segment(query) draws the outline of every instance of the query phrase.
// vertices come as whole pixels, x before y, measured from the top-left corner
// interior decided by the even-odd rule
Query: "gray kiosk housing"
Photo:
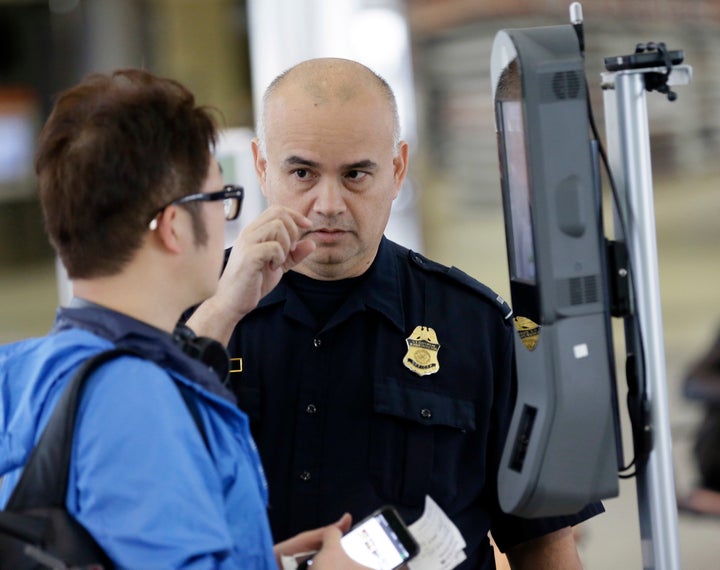
[[[499,31],[493,45],[491,67],[496,117],[512,302],[515,315],[515,353],[518,383],[517,399],[498,474],[500,504],[503,510],[526,518],[576,513],[590,502],[618,495],[618,471],[622,458],[619,431],[600,187],[595,147],[590,136],[583,60],[572,25]]]

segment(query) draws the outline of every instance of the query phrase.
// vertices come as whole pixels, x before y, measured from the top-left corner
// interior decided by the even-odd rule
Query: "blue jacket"
[[[79,410],[73,445],[66,506],[120,568],[144,569],[165,568],[277,569],[266,512],[267,488],[255,445],[250,435],[247,417],[230,401],[222,396],[222,387],[211,390],[181,373],[204,368],[184,355],[167,334],[122,315],[101,308],[93,309],[61,309],[52,335],[0,347],[0,475],[5,475],[0,486],[0,506],[4,506],[63,389],[79,365],[91,355],[117,344],[155,350],[153,360],[122,356],[101,367],[89,380]],[[209,441],[207,447],[173,381],[194,387],[197,394],[197,407]],[[205,367],[205,384],[210,382]]]

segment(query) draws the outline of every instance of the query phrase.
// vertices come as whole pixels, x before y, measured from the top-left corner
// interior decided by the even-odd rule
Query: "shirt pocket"
[[[430,391],[395,378],[383,378],[375,381],[373,396],[373,416],[371,422],[370,473],[373,484],[380,495],[393,503],[408,506],[423,505],[425,494],[430,494],[437,499],[439,494],[449,498],[457,487],[456,482],[449,480],[444,467],[451,466],[450,472],[455,472],[464,451],[467,434],[476,430],[475,407],[473,401],[446,394]]]

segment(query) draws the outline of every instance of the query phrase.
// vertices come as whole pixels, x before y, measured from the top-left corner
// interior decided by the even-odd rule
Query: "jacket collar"
[[[183,352],[181,340],[160,329],[126,315],[105,307],[81,299],[72,301],[70,307],[58,309],[52,332],[58,332],[72,328],[83,329],[108,340],[118,346],[132,348],[144,357],[167,369],[171,369],[201,386],[210,392],[234,403],[236,398],[222,383],[213,369],[199,360],[192,358]]]

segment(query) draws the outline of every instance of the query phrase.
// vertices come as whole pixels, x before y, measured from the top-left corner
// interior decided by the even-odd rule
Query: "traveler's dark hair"
[[[191,92],[178,82],[135,69],[123,69],[110,74],[90,74],[79,84],[60,93],[39,138],[35,164],[46,231],[70,278],[89,278],[112,275],[121,270],[141,244],[153,215],[170,201],[200,191],[208,173],[212,149],[217,141],[217,125],[210,108],[197,106]],[[207,232],[200,215],[199,202],[185,205],[192,217],[196,242],[203,245],[207,239]]]

